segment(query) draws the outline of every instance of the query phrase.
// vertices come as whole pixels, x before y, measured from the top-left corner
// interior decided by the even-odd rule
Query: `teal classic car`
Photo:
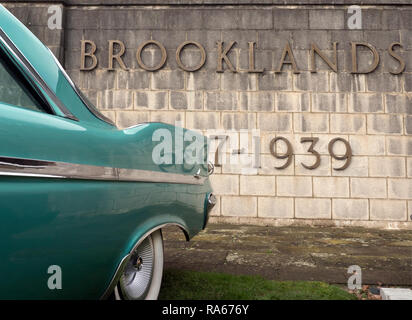
[[[171,224],[182,229],[188,240],[205,227],[209,213],[215,202],[208,177],[213,171],[213,165],[175,161],[179,157],[175,142],[172,149],[163,149],[162,156],[174,159],[171,163],[154,161],[153,151],[159,147],[160,139],[154,139],[155,132],[170,132],[171,137],[190,133],[190,137],[204,138],[200,134],[164,123],[145,123],[121,130],[99,112],[82,94],[67,75],[53,55],[29,30],[4,8],[0,5],[0,299],[94,299],[111,297],[126,299],[156,299],[160,288],[163,270],[163,243],[161,229]],[[207,155],[207,140],[202,146],[203,154]],[[182,148],[188,148],[189,142],[183,141]]]

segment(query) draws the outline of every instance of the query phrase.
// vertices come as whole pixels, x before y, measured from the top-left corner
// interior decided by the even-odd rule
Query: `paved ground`
[[[259,274],[269,279],[284,280],[318,280],[330,283],[337,283],[346,284],[349,276],[346,271],[350,265],[359,265],[362,269],[362,276],[363,284],[374,284],[412,286],[412,231],[383,230],[347,227],[343,228],[329,227],[292,226],[286,227],[270,227],[222,224],[209,224],[206,230],[195,237],[189,242],[185,242],[183,234],[177,229],[168,229],[164,231],[165,243],[165,268],[169,268],[205,271],[216,271],[237,274]]]

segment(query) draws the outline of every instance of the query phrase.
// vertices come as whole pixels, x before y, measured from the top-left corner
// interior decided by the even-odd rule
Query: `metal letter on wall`
[[[389,72],[392,74],[397,75],[402,73],[405,69],[405,62],[403,58],[394,52],[394,48],[395,46],[399,46],[402,50],[402,46],[401,43],[397,42],[393,42],[395,43],[391,43],[388,49],[389,54],[400,63],[399,68],[395,71],[390,70]]]
[[[293,148],[291,144],[286,138],[279,136],[270,141],[270,145],[269,148],[270,152],[275,158],[280,159],[287,159],[287,161],[282,165],[274,168],[279,169],[284,169],[288,167],[292,162],[293,158]],[[276,142],[280,140],[283,141],[286,145],[287,149],[285,153],[281,155],[277,151],[276,146]]]
[[[177,48],[176,53],[176,61],[178,65],[182,70],[191,72],[199,70],[205,63],[206,61],[206,54],[205,50],[201,44],[197,42],[193,41],[188,41],[184,42]],[[194,45],[200,50],[201,56],[201,60],[198,65],[197,65],[193,67],[186,67],[182,62],[180,56],[181,52],[184,48],[184,47],[188,45]]]
[[[128,70],[121,57],[125,52],[125,46],[123,42],[119,40],[109,40],[109,45],[108,70],[114,70],[113,67],[113,59],[116,59],[120,66],[123,70]],[[114,53],[114,44],[118,44],[120,47],[120,51],[115,54]]]
[[[315,150],[314,149],[315,144],[319,141],[319,138],[317,137],[302,137],[301,139],[301,143],[310,142],[311,142],[311,144],[308,149],[307,152],[311,153],[315,158],[316,159],[313,165],[307,165],[303,163],[300,164],[305,168],[309,170],[313,170],[319,167],[321,160],[320,153]]]
[[[93,41],[89,40],[81,40],[81,53],[80,70],[84,71],[88,71],[92,70],[96,67],[98,62],[97,58],[94,54],[96,50],[96,45]],[[92,60],[92,64],[88,67],[86,67],[86,57],[90,57]],[[86,46],[88,43],[91,47],[91,51],[90,52],[86,52]]]
[[[167,57],[167,53],[165,48],[160,42],[153,40],[148,40],[139,46],[138,50],[137,48],[136,56],[139,66],[143,69],[147,71],[154,71],[158,70],[163,67],[166,61]],[[141,54],[144,48],[149,44],[153,44],[157,46],[161,51],[161,61],[156,65],[152,67],[148,66],[143,62],[141,58]]]
[[[250,73],[260,73],[264,72],[264,69],[256,69],[255,66],[255,52],[254,50],[255,42],[248,42],[249,46],[249,67],[247,71]]]
[[[371,72],[375,70],[377,67],[379,63],[379,55],[375,47],[374,48],[371,44],[364,42],[351,42],[352,56],[352,72],[350,73],[359,74],[366,74]],[[367,48],[372,52],[373,56],[374,59],[372,64],[368,70],[364,71],[360,71],[358,70],[357,59],[357,47],[359,46],[363,46]]]
[[[232,41],[224,50],[223,48],[223,44],[222,40],[217,42],[218,46],[217,66],[217,72],[222,73],[220,72],[224,72],[223,67],[223,60],[224,60],[229,68],[232,72],[237,72],[235,68],[233,66],[227,55],[231,49],[236,43],[236,41]]]
[[[338,137],[331,140],[328,145],[328,149],[329,153],[334,159],[339,160],[346,160],[345,164],[341,167],[335,168],[332,169],[337,170],[344,170],[350,165],[352,157],[352,150],[350,145],[348,141],[342,138]],[[344,155],[336,155],[333,150],[334,145],[337,141],[341,141],[345,146],[346,150]]]
[[[291,48],[289,42],[287,42],[284,49],[282,53],[282,56],[277,70],[275,70],[275,73],[279,73],[282,72],[282,68],[284,64],[290,64],[292,65],[293,73],[297,74],[300,73],[297,67],[295,59]],[[290,60],[285,60],[286,56],[287,55],[288,55]]]
[[[315,56],[315,52],[321,57],[323,61],[327,63],[327,65],[335,72],[339,71],[338,70],[337,61],[337,42],[333,42],[333,62],[327,58],[317,46],[316,44],[312,43],[311,46],[310,57],[311,55],[311,68],[310,72],[314,73],[318,71],[316,69]]]

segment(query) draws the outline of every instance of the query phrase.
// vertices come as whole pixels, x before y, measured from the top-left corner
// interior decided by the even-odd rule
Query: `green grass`
[[[164,274],[162,286],[160,292],[159,299],[204,300],[221,300],[225,299],[232,300],[333,300],[352,300],[357,298],[355,296],[336,286],[321,282],[307,281],[277,281],[267,280],[260,276],[234,275],[210,272],[201,272],[174,270],[166,270]]]

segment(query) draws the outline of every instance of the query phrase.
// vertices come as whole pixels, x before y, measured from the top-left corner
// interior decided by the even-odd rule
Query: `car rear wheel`
[[[163,270],[163,240],[161,230],[159,229],[147,236],[131,254],[130,258],[125,267],[121,276],[118,284],[115,288],[115,299],[138,300],[152,300],[157,299],[161,285]]]

